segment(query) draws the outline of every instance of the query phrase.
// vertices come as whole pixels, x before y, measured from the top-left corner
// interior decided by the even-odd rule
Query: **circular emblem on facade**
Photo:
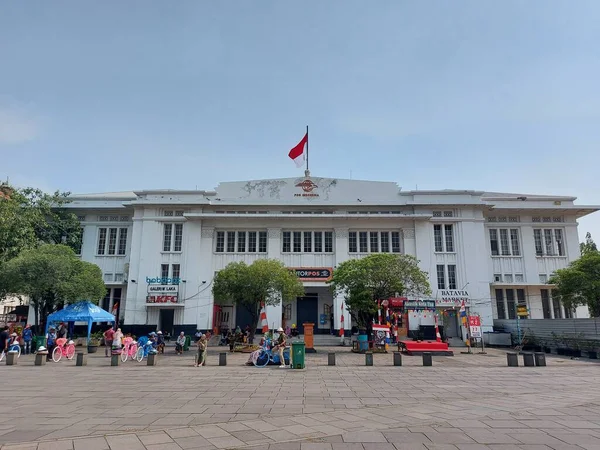
[[[313,191],[314,189],[318,187],[318,186],[309,179],[306,179],[301,182],[297,184],[296,183],[296,187],[300,187],[303,191],[309,193]]]

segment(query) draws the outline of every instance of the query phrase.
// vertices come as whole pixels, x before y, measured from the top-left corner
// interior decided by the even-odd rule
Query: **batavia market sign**
[[[464,290],[439,290],[437,298],[436,303],[438,307],[460,307],[463,301],[465,302],[465,306],[470,306],[471,301],[468,291]]]

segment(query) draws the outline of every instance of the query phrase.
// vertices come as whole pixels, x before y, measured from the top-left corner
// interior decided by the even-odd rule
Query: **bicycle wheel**
[[[21,349],[20,345],[16,345],[14,346],[13,346],[16,351],[17,349],[17,357],[18,359],[21,355]]]
[[[0,362],[3,361],[6,354],[3,350],[0,354]]]
[[[135,357],[135,358],[138,362],[142,362],[142,361],[144,357],[144,351],[142,347],[139,347],[137,350]]]
[[[129,355],[129,351],[130,347],[129,346],[125,346],[127,347],[123,348],[120,356],[121,361],[124,363],[127,361]]]
[[[266,350],[262,349],[263,350],[260,350],[256,357],[256,361],[253,361],[256,367],[265,367],[269,362],[269,358],[270,360],[269,354]]]
[[[138,346],[135,343],[130,345],[129,355],[128,356],[133,360],[134,360],[138,350]]]
[[[66,356],[68,360],[72,360],[75,354],[75,346],[71,344],[72,345],[68,345],[66,349]]]
[[[52,360],[55,362],[59,362],[62,357],[62,351],[61,347],[57,347],[59,346],[55,347],[52,353]]]

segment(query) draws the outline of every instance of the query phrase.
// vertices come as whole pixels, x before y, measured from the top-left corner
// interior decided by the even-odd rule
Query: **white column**
[[[348,248],[348,228],[335,228],[335,264],[337,265],[349,259]],[[337,331],[341,328],[342,303],[344,303],[344,329],[348,331],[351,327],[351,320],[350,315],[345,304],[344,299],[341,295],[334,295],[333,300],[334,327]],[[334,267],[333,269],[335,274],[336,267]]]
[[[268,258],[281,260],[281,235],[282,233],[281,228],[268,228],[267,233],[267,237],[268,241],[267,246],[267,250]],[[282,300],[281,297],[275,305],[266,305],[266,312],[268,324],[270,329],[276,329],[282,326]]]

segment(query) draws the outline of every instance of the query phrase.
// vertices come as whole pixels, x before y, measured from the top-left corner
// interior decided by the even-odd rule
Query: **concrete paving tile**
[[[146,447],[150,445],[172,443],[173,439],[169,435],[164,432],[159,432],[155,433],[142,433],[138,434],[138,438]]]
[[[460,450],[489,450],[489,447],[485,445],[476,443],[474,444],[456,444],[456,447]]]
[[[171,438],[175,440],[181,438],[192,437],[199,436],[195,429],[191,428],[187,427],[189,428],[180,428],[170,429],[166,430],[166,432]]]
[[[396,450],[395,446],[393,444],[389,443],[364,443],[363,446],[365,450]]]
[[[353,443],[387,443],[388,441],[384,435],[380,432],[349,432],[342,435],[344,442]]]
[[[70,439],[66,440],[61,440],[46,442],[40,442],[38,445],[38,450],[73,450],[73,441]]]
[[[232,436],[228,436],[226,437],[217,437],[208,439],[209,442],[215,447],[219,449],[232,448],[245,446],[244,442]]]
[[[74,446],[74,450],[109,450],[109,446],[108,443],[104,437],[92,437],[88,438],[75,439],[73,442]]]
[[[228,437],[230,436],[230,433],[221,428],[214,426],[199,426],[194,428],[197,433],[201,436],[205,438]]]
[[[2,450],[37,450],[38,444],[36,443],[30,443],[28,444],[17,444],[11,445],[9,444],[2,446]]]
[[[198,435],[197,436],[180,438],[175,439],[175,441],[181,448],[185,450],[189,449],[206,448],[215,448],[208,440]]]
[[[398,450],[428,450],[424,443],[394,443],[395,448]]]
[[[125,435],[107,436],[106,440],[108,443],[111,450],[145,450],[144,446],[134,433],[133,434]]]
[[[181,447],[176,444],[173,442],[169,443],[165,443],[148,445],[146,446],[146,450],[181,450]]]
[[[461,433],[424,433],[427,438],[434,444],[446,444],[469,443],[476,443],[469,437]]]
[[[304,442],[306,443],[301,443],[301,450],[332,450],[332,444],[328,443],[308,443]]]
[[[264,436],[276,442],[283,442],[291,440],[299,439],[299,436],[289,432],[285,430],[275,430],[273,431],[269,431],[261,432]]]
[[[301,450],[301,443],[299,442],[285,442],[283,443],[270,444],[269,446],[269,450]]]

